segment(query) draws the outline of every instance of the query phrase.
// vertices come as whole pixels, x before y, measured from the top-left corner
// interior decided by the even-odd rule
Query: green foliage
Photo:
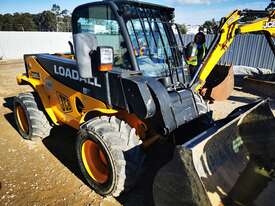
[[[13,15],[9,14],[3,14],[5,15],[1,15],[0,18],[0,30],[7,31],[9,31],[14,30]]]
[[[71,15],[70,15],[68,10],[61,10],[60,6],[56,4],[54,4],[51,10],[46,10],[40,13],[36,14],[25,13],[3,14],[5,15],[0,14],[0,31],[53,31],[70,32],[71,30]]]
[[[216,23],[215,19],[211,19],[213,20],[209,20],[205,21],[203,25],[201,25],[200,30],[202,30],[206,32],[208,34],[215,34],[217,32],[218,28],[219,27],[217,21]]]
[[[185,24],[181,24],[180,26],[179,24],[179,30],[181,34],[186,34],[187,33],[187,29]]]
[[[271,0],[271,2],[266,8],[266,10],[270,10],[271,11],[275,9],[275,1],[273,0]]]
[[[56,15],[59,15],[60,13],[60,6],[56,4],[53,4],[51,11]]]
[[[37,24],[39,25],[40,31],[56,31],[56,18],[55,14],[50,11],[43,11],[43,12],[38,14],[38,16],[37,20],[38,20]]]
[[[35,31],[37,30],[37,26],[33,20],[33,16],[29,13],[14,13],[13,18],[13,29],[16,31]]]

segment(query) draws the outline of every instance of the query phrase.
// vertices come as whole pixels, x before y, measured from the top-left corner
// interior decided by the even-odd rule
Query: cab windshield
[[[138,64],[141,71],[147,76],[161,77],[170,75],[174,72],[182,69],[182,65],[183,61],[182,56],[180,53],[181,48],[179,47],[182,45],[179,38],[179,34],[177,26],[165,18],[158,15],[158,12],[151,9],[137,8],[133,8],[132,11],[133,15],[126,19],[126,25],[131,41],[132,45],[136,58]]]
[[[116,1],[116,3],[119,8],[119,14],[123,18],[126,28],[128,34],[122,33],[121,24],[108,4],[87,6],[80,7],[73,12],[73,28],[74,38],[79,37],[86,39],[92,39],[86,43],[94,42],[93,47],[100,46],[111,46],[114,50],[114,66],[121,69],[132,70],[133,65],[131,65],[129,48],[133,49],[138,67],[133,70],[139,69],[145,76],[158,77],[165,77],[170,76],[172,83],[185,81],[183,76],[183,59],[182,54],[183,44],[179,34],[179,29],[173,22],[172,11],[156,6],[153,8],[147,5],[140,5],[135,2],[128,3]],[[131,42],[126,42],[124,37],[129,35]],[[180,79],[178,74],[180,71],[182,78]]]

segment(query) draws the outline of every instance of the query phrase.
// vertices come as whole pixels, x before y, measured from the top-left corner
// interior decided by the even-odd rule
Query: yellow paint
[[[202,88],[207,78],[218,62],[227,50],[233,41],[238,30],[240,34],[243,34],[253,32],[264,31],[268,32],[271,36],[275,37],[275,27],[268,27],[270,28],[265,27],[266,23],[275,21],[275,11],[271,12],[269,18],[263,18],[255,20],[256,21],[241,24],[237,23],[240,18],[240,11],[236,10],[226,17],[226,20],[219,32],[221,33],[221,37],[215,48],[209,57],[204,60],[203,66],[199,74],[199,84],[195,88],[195,92]]]
[[[114,109],[98,108],[93,108],[92,110],[85,112],[82,116],[80,120],[80,124],[84,123],[85,121],[85,119],[86,115],[90,112],[97,112],[107,115],[114,115],[118,113],[118,111]]]
[[[268,22],[270,22],[275,21],[275,19],[263,18],[263,19],[255,21],[253,23],[242,25],[240,27],[240,33],[246,33],[260,31],[265,31],[271,34],[271,36],[275,37],[275,27],[271,28],[267,28],[265,27]]]
[[[108,114],[108,115],[117,113],[117,110],[107,107],[107,105],[100,101],[96,99],[89,96],[85,95],[66,86],[52,78],[41,66],[36,60],[34,56],[29,56],[26,60],[29,69],[28,70],[29,78],[23,73],[17,77],[18,84],[22,84],[26,83],[31,85],[37,93],[41,100],[46,112],[49,116],[53,123],[57,125],[61,124],[65,124],[74,128],[78,129],[84,118],[85,114],[91,111],[98,111],[104,114]],[[72,108],[72,112],[64,112],[61,106],[58,94],[62,94],[67,97],[70,104]],[[84,106],[83,112],[81,113],[78,112],[75,103],[77,97],[80,100]],[[40,80],[32,78],[31,72],[38,72],[40,75]],[[46,82],[50,82],[51,87],[47,86]]]
[[[21,105],[17,105],[16,108],[16,116],[20,127],[22,131],[26,134],[28,134],[29,130],[29,128],[27,118],[25,113],[24,110]]]
[[[23,84],[26,82],[32,86],[37,92],[47,113],[54,124],[58,125],[61,124],[65,124],[79,130],[79,126],[85,121],[85,116],[90,112],[98,112],[104,115],[110,116],[114,115],[118,118],[125,121],[132,127],[136,129],[136,133],[142,138],[145,138],[145,134],[147,130],[147,125],[134,114],[130,114],[126,111],[110,108],[105,104],[103,102],[74,90],[62,84],[51,77],[40,65],[36,60],[34,56],[31,56],[26,59],[27,64],[29,68],[28,72],[29,74],[29,78],[24,73],[16,77],[18,84]],[[71,107],[71,111],[65,111],[60,102],[60,95],[65,96]],[[80,114],[77,110],[75,102],[77,97],[80,100],[84,106],[83,110]],[[38,72],[40,75],[40,80],[31,77],[31,72]],[[45,83],[51,81],[52,88],[50,88]]]
[[[230,14],[227,18],[227,20],[222,27],[220,31],[220,32],[223,31],[221,34],[220,40],[216,46],[216,47],[208,58],[204,60],[204,65],[199,75],[199,84],[196,88],[197,92],[204,84],[207,78],[215,66],[226,51],[232,42],[235,36],[235,32],[238,27],[237,26],[236,22],[239,18],[239,11],[236,11]]]

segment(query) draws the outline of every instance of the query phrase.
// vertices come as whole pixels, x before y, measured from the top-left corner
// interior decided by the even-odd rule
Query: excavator
[[[206,55],[191,80],[189,70],[185,66],[184,45],[178,25],[174,23],[174,8],[144,2],[123,0],[105,0],[77,6],[72,14],[73,49],[70,54],[24,54],[25,71],[17,76],[18,85],[28,85],[33,88],[33,92],[19,94],[14,100],[14,114],[19,133],[27,140],[42,139],[48,137],[53,126],[66,125],[78,131],[76,138],[75,149],[79,167],[88,185],[98,193],[105,196],[110,195],[116,197],[134,187],[142,172],[147,150],[160,141],[174,142],[175,148],[171,160],[160,169],[155,178],[153,189],[155,205],[263,205],[271,205],[274,199],[275,139],[275,121],[267,100],[261,100],[236,109],[225,119],[214,121],[206,99],[217,100],[227,99],[234,86],[232,71],[224,67],[216,66],[219,60],[229,47],[236,35],[253,32],[265,35],[273,52],[275,48],[273,38],[275,34],[275,12],[273,6],[266,11],[237,10],[221,20],[219,30]]]
[[[156,205],[160,206],[171,205],[225,206],[274,205],[275,195],[275,166],[274,157],[275,136],[274,132],[275,126],[274,117],[270,109],[265,103],[258,102],[253,104],[238,108],[231,113],[228,117],[223,120],[215,122],[214,126],[198,134],[182,144],[177,146],[172,160],[159,171],[155,179],[154,186],[154,198]],[[231,91],[231,80],[232,70],[227,70],[225,76],[223,72],[213,69],[233,41],[235,36],[250,33],[261,34],[265,36],[275,57],[275,46],[274,42],[275,34],[275,4],[272,2],[267,9],[262,11],[256,10],[236,10],[226,17],[221,19],[220,23],[220,27],[213,41],[208,53],[191,84],[194,91],[210,90],[213,94],[208,95],[208,98],[212,96],[217,99],[228,97]],[[220,79],[214,79],[218,77],[223,77]],[[212,85],[210,88],[205,85]]]

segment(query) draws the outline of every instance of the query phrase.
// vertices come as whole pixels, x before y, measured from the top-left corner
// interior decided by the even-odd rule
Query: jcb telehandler
[[[80,168],[89,185],[99,194],[117,196],[133,187],[140,172],[145,155],[144,150],[161,138],[173,141],[181,145],[176,148],[174,158],[164,169],[168,170],[177,163],[176,171],[182,174],[177,181],[177,176],[173,176],[175,181],[170,181],[172,172],[163,177],[162,169],[157,176],[154,188],[156,204],[167,205],[169,201],[168,195],[179,194],[174,200],[181,200],[183,204],[198,205],[217,205],[225,201],[223,197],[228,197],[227,201],[242,202],[238,197],[239,191],[231,188],[240,184],[253,185],[253,179],[249,179],[248,167],[256,168],[255,172],[263,178],[271,178],[274,167],[275,155],[275,122],[267,101],[263,100],[236,110],[226,119],[214,122],[202,94],[210,94],[218,86],[223,92],[222,96],[228,96],[233,87],[231,72],[226,70],[223,80],[213,74],[215,65],[233,41],[235,35],[250,32],[259,32],[266,36],[274,53],[275,17],[274,9],[266,11],[235,11],[221,21],[219,31],[194,77],[190,79],[189,71],[184,67],[184,45],[177,25],[173,23],[174,9],[163,6],[135,1],[106,0],[82,5],[73,10],[72,19],[74,49],[71,54],[32,54],[24,55],[26,71],[17,77],[18,84],[28,84],[35,90],[31,93],[22,93],[14,98],[15,119],[20,133],[25,139],[44,138],[48,136],[52,126],[64,124],[79,130],[75,147]],[[177,186],[176,182],[184,184],[184,191],[180,194],[174,192],[164,192],[171,187]],[[257,20],[246,22],[246,17],[252,17]],[[247,182],[241,183],[243,175]],[[194,129],[193,135],[187,131]],[[217,72],[223,71],[221,66]]]

